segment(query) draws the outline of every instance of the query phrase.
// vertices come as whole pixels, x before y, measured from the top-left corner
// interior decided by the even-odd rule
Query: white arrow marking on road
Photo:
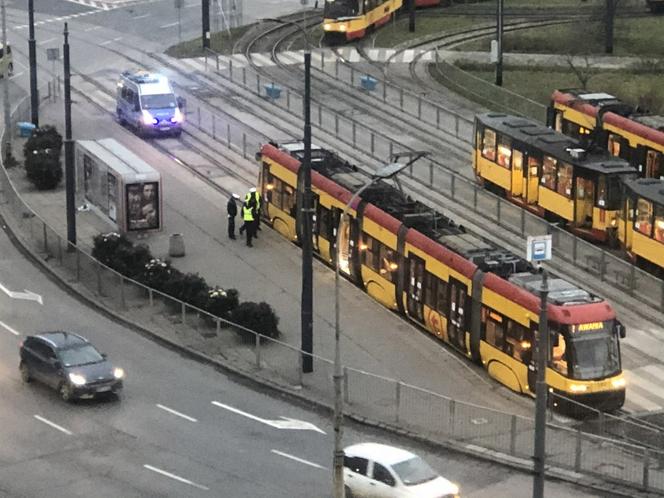
[[[192,486],[204,490],[209,490],[209,488],[179,476],[144,463],[144,468],[178,481]]]
[[[19,299],[32,300],[37,301],[40,305],[44,305],[43,304],[42,296],[32,292],[25,289],[24,292],[19,292],[11,291],[5,287],[0,283],[0,289],[10,297],[14,299]]]
[[[17,336],[21,334],[6,324],[4,322],[0,321],[0,325],[13,334]]]
[[[326,433],[311,423],[290,418],[282,417],[283,420],[267,420],[222,403],[216,401],[212,401],[212,404],[227,410],[272,427],[280,429],[299,430],[312,430],[326,435]]]

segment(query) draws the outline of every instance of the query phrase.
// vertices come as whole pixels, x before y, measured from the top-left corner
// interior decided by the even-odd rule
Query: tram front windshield
[[[582,380],[602,379],[619,373],[621,369],[618,339],[617,334],[613,326],[613,321],[598,322],[596,330],[578,331],[583,325],[571,327],[572,333],[568,336],[567,345],[569,351],[568,357],[571,361],[570,377],[575,379]]]
[[[324,7],[324,18],[334,18],[356,16],[358,15],[358,0],[326,0]]]

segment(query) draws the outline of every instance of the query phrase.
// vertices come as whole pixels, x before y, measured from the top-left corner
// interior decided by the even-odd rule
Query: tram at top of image
[[[369,177],[334,153],[314,146],[312,150],[313,248],[318,257],[331,266],[338,264],[341,273],[384,306],[403,315],[472,361],[482,365],[491,377],[516,392],[534,395],[536,374],[533,347],[539,319],[539,288],[543,276],[529,262],[467,230],[443,214],[425,205],[386,181],[373,182],[348,208],[348,218],[340,216],[355,192],[369,182]],[[625,397],[625,379],[622,372],[619,339],[626,334],[612,307],[603,299],[563,279],[551,276],[547,309],[551,339],[546,380],[553,392],[561,395],[560,408],[571,408],[575,401],[605,410],[615,410],[623,405]],[[265,144],[257,155],[260,165],[259,188],[265,200],[264,221],[289,240],[297,242],[301,239],[301,216],[303,143]]]
[[[664,276],[664,180],[656,178],[642,178],[637,181],[638,172],[627,160],[612,155],[604,149],[587,142],[582,142],[525,118],[496,113],[478,114],[475,120],[473,166],[477,180],[487,189],[544,218],[561,223],[579,236],[621,249],[627,257],[649,272],[659,277]]]
[[[386,24],[395,14],[399,9],[408,7],[408,0],[325,0],[323,15],[323,27],[326,41],[332,44],[362,38],[371,30]],[[439,5],[442,0],[411,0],[415,2],[415,7],[425,7]]]
[[[612,155],[623,158],[636,168],[640,176],[648,178],[658,178],[664,180],[664,116],[646,113],[610,94],[576,89],[554,90],[547,115],[547,124],[556,130],[581,141],[584,146],[597,145],[609,151]]]

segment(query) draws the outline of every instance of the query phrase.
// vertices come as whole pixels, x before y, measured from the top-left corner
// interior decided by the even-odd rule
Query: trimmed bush
[[[216,287],[209,289],[206,303],[204,309],[213,315],[221,318],[228,319],[230,315],[239,305],[239,292],[235,289],[231,289],[225,290],[219,287]]]
[[[171,296],[199,308],[203,309],[207,301],[209,288],[204,278],[200,277],[198,274],[188,273],[185,274],[171,267],[170,277],[166,283],[166,287],[165,292]]]
[[[138,276],[138,280],[145,285],[164,293],[168,293],[168,288],[174,272],[181,273],[177,270],[172,268],[169,262],[161,260],[157,258],[153,258],[146,264],[142,273]]]
[[[62,146],[62,137],[53,126],[44,126],[33,131],[33,135],[27,140],[24,146],[24,153],[26,173],[28,178],[38,190],[43,190],[54,189],[62,179],[63,173],[60,157]]]
[[[93,245],[92,256],[104,264],[112,268],[122,274],[131,278],[138,278],[144,270],[146,265],[152,258],[148,247],[144,245],[134,245],[123,235],[113,232],[111,233],[97,235],[93,239],[94,247]]]
[[[279,320],[271,306],[264,302],[257,303],[255,302],[244,302],[231,312],[230,319],[234,322],[253,331],[271,338],[278,338],[280,334],[278,327]],[[236,330],[243,339],[249,342],[255,340],[255,335],[237,327]]]

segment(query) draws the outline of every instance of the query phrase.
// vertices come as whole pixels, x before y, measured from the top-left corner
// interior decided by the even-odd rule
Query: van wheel
[[[354,496],[352,492],[348,486],[345,486],[344,488],[344,492],[345,498],[354,498]]]
[[[127,122],[126,121],[124,118],[122,111],[118,108],[116,112],[117,112],[117,114],[118,120],[121,126],[125,126]]]
[[[72,400],[72,391],[71,387],[68,382],[63,382],[60,386],[59,391],[60,397],[61,397],[63,401],[68,402]]]
[[[31,382],[32,378],[30,374],[28,366],[22,361],[21,360],[19,367],[21,378],[23,382],[27,383]]]
[[[14,71],[13,67],[13,63],[10,63],[8,66],[8,75],[11,76],[13,75],[13,71]]]

